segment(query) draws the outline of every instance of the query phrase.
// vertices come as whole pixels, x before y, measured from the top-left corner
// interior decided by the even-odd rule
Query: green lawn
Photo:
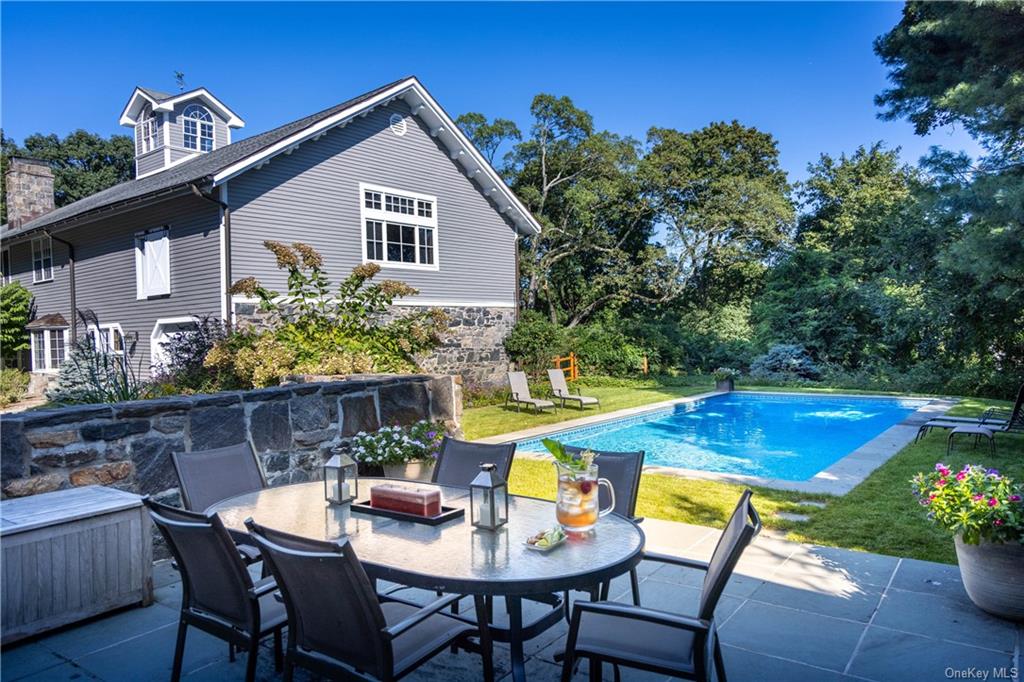
[[[756,488],[754,498],[766,527],[784,531],[791,540],[851,548],[891,555],[951,563],[956,561],[951,539],[928,522],[910,491],[909,480],[917,471],[930,470],[940,459],[957,468],[970,461],[992,466],[1019,479],[1024,479],[1024,436],[997,435],[997,455],[990,456],[987,449],[971,450],[966,440],[948,461],[945,457],[946,433],[933,432],[930,436],[903,449],[847,495],[836,497]],[[722,528],[743,486],[645,473],[641,482],[637,515]],[[468,409],[463,421],[471,437],[522,429],[534,424],[551,423],[576,416],[571,410],[561,410],[561,414],[538,417],[505,413],[500,406]],[[514,462],[509,488],[514,493],[554,499],[555,481],[551,463],[524,459]],[[707,391],[707,386],[654,389],[587,389],[607,401],[606,411]],[[1011,406],[1006,402],[972,399],[963,400],[950,414],[972,417],[992,405]],[[811,517],[807,522],[790,522],[775,518],[775,511],[797,512]],[[798,504],[804,501],[824,501],[828,505],[823,509]]]
[[[578,407],[570,406],[548,410],[538,414],[524,406],[521,412],[516,412],[515,408],[498,405],[470,408],[464,410],[462,422],[465,437],[470,440],[478,439],[547,424],[659,402],[713,390],[713,383],[691,386],[663,386],[647,388],[603,387],[588,387],[584,389],[585,395],[596,397],[601,401],[601,407],[597,409],[590,407],[581,411]],[[531,386],[531,392],[537,397],[542,397],[543,393]]]

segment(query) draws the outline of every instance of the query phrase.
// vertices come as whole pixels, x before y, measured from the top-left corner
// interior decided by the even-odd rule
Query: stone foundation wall
[[[4,497],[26,496],[69,487],[96,484],[113,486],[177,504],[179,483],[170,460],[170,452],[202,450],[249,441],[259,457],[271,485],[319,479],[321,466],[335,446],[348,444],[356,432],[377,430],[381,425],[408,424],[425,418],[444,422],[449,433],[460,434],[461,404],[461,379],[447,375],[355,376],[346,380],[295,384],[258,390],[32,411],[0,416],[0,488]]]
[[[515,309],[511,307],[441,307],[450,319],[449,331],[441,346],[432,353],[419,359],[421,368],[425,372],[441,374],[458,374],[471,384],[486,385],[504,384],[511,365],[502,343],[515,325]],[[260,312],[254,303],[235,301],[233,305],[237,323],[265,327],[265,314]],[[392,317],[428,310],[432,306],[391,306],[390,313]]]

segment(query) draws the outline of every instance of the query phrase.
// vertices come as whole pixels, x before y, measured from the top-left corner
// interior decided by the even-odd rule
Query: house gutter
[[[77,341],[77,322],[78,318],[77,313],[76,285],[75,266],[76,261],[75,254],[75,249],[73,244],[44,230],[44,232],[51,240],[62,244],[66,247],[68,252],[69,274],[69,289],[70,305],[71,309],[70,314],[71,317],[70,324],[72,344]]]
[[[230,255],[231,233],[231,214],[229,204],[221,200],[210,193],[206,193],[199,189],[198,184],[192,183],[190,187],[193,194],[202,199],[218,205],[223,212],[223,219],[222,223],[224,255],[223,266],[223,290],[225,299],[224,303],[227,316],[224,322],[230,324],[231,320],[231,296],[230,291],[232,283],[231,276],[231,260]]]

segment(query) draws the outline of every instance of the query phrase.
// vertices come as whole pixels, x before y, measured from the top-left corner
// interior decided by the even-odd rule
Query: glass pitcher
[[[603,478],[598,478],[598,466],[593,464],[583,469],[575,469],[567,467],[559,462],[555,462],[558,479],[558,487],[556,505],[556,519],[566,532],[583,532],[591,530],[597,523],[598,519],[611,512],[615,505],[615,493],[611,482]],[[601,484],[607,486],[610,502],[608,508],[600,509],[598,489]]]

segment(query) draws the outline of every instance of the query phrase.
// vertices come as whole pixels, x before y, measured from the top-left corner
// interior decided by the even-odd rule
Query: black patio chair
[[[442,485],[467,487],[480,471],[480,464],[487,463],[494,464],[502,477],[507,481],[510,474],[516,447],[516,443],[488,444],[463,441],[444,436],[432,477],[431,482]]]
[[[154,522],[164,538],[181,573],[183,592],[171,680],[176,682],[180,679],[187,629],[190,625],[228,642],[230,658],[234,659],[234,646],[247,651],[246,682],[254,681],[260,639],[272,633],[274,638],[275,668],[281,670],[282,648],[282,629],[287,623],[285,610],[272,593],[278,588],[271,577],[254,583],[230,536],[218,516],[188,511],[155,502],[147,497],[144,501]]]
[[[224,447],[204,451],[172,452],[171,456],[173,465],[180,482],[180,489],[183,506],[188,510],[202,512],[217,502],[238,495],[259,490],[267,487],[266,477],[248,441]],[[260,561],[259,552],[246,534],[228,530],[247,564],[251,564]]]
[[[600,476],[609,480],[615,491],[615,506],[613,512],[637,523],[643,522],[643,518],[636,517],[635,513],[645,452],[641,451],[629,452],[593,451],[596,456],[594,460],[598,467]],[[636,568],[632,568],[629,573],[633,602],[636,606],[640,604],[639,582]],[[610,591],[610,581],[600,586],[600,591],[591,590],[592,599],[607,599]],[[599,504],[603,509],[608,503],[608,493],[603,486],[599,486]],[[573,446],[565,446],[565,450],[571,454],[579,454],[587,449]],[[569,617],[568,598],[566,598],[566,617]]]
[[[592,680],[600,680],[602,662],[608,662],[617,667],[628,667],[691,680],[705,681],[711,678],[713,665],[718,682],[725,682],[726,677],[714,613],[722,593],[742,553],[761,529],[761,521],[750,500],[752,494],[749,489],[743,493],[708,563],[653,553],[645,554],[646,559],[704,571],[705,575],[697,617],[685,616],[654,609],[609,602],[578,602],[574,604],[563,664],[562,681],[567,682],[571,679],[577,659],[589,659]]]
[[[246,524],[279,585],[290,623],[285,663],[284,680],[290,682],[296,665],[331,678],[370,680],[396,680],[411,672],[449,646],[454,645],[481,653],[486,680],[493,680],[490,640],[486,622],[477,627],[441,612],[461,596],[450,595],[423,606],[375,593],[370,580],[347,539],[336,542],[315,541],[263,527],[248,519]],[[470,641],[469,637],[480,637],[479,646]]]

